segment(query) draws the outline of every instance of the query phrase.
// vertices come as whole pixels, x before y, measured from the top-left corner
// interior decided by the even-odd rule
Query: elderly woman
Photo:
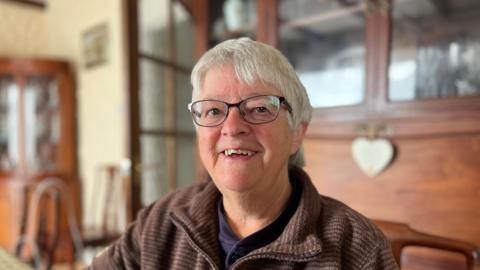
[[[281,53],[270,46],[244,38],[224,42],[208,51],[194,67],[191,78],[193,86],[192,101],[188,106],[196,128],[200,156],[211,180],[170,194],[143,210],[125,235],[94,261],[91,267],[95,269],[398,269],[391,254],[389,244],[381,232],[364,217],[340,202],[318,194],[307,175],[301,168],[303,161],[301,146],[311,115],[311,107],[305,90],[292,67]]]

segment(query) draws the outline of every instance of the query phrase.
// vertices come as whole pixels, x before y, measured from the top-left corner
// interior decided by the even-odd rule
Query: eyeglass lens
[[[229,104],[221,101],[213,100],[206,100],[194,102],[191,107],[195,122],[199,125],[204,126],[215,126],[221,124],[226,118],[229,111],[229,107],[238,107],[243,118],[247,122],[256,124],[269,122],[275,120],[279,111],[281,102],[279,97],[275,96],[257,96],[246,99],[239,103],[235,104]]]

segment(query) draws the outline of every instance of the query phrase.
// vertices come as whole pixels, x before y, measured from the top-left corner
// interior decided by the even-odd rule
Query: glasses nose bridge
[[[241,120],[248,122],[245,118],[245,112],[241,110],[241,105],[244,101],[245,100],[235,103],[231,103],[223,102],[227,107],[227,113],[226,113],[222,122],[222,123],[226,121],[230,114],[230,108],[235,108],[235,106],[238,110],[239,115]]]
[[[230,110],[230,108],[235,107],[239,110],[239,112],[243,119],[244,115],[245,117],[245,113],[241,108],[241,106],[245,100],[242,100],[242,101],[235,103],[228,103],[224,102],[224,103],[227,107],[227,109],[226,118],[229,114]]]

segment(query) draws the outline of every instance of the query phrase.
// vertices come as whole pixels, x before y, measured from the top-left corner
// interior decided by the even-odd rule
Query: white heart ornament
[[[375,139],[371,140],[366,138],[358,138],[353,141],[351,148],[352,154],[354,159],[362,171],[368,175],[368,176],[373,177],[377,175],[381,172],[388,166],[391,161],[393,157],[394,151],[393,145],[389,141],[385,139]]]

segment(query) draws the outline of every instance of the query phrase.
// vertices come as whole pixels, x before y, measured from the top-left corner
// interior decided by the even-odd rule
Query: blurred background
[[[480,247],[480,15],[480,2],[475,0],[121,0],[0,0],[0,269],[59,268],[75,263],[84,264],[120,235],[142,207],[176,189],[204,179],[206,174],[196,152],[195,132],[187,107],[191,99],[190,72],[197,58],[213,46],[224,40],[246,36],[271,45],[283,52],[294,66],[307,91],[315,112],[305,142],[306,169],[320,193],[339,199],[371,219],[400,223],[434,238],[422,238],[430,247],[406,247],[400,257],[403,269],[464,269],[473,265],[467,254]]]

